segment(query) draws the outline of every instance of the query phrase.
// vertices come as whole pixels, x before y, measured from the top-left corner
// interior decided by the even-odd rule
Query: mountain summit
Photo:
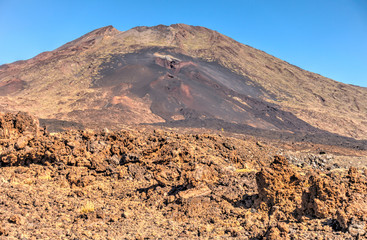
[[[240,43],[215,31],[202,27],[178,24],[168,26],[138,27],[122,32],[111,26],[104,27],[93,31],[50,52],[44,52],[31,59],[0,66],[0,111],[27,111],[41,118],[73,121],[92,126],[119,126],[123,124],[162,124],[178,126],[211,126],[241,129],[258,129],[282,132],[328,132],[358,139],[367,139],[367,89],[337,82],[314,73],[306,71],[261,51]]]

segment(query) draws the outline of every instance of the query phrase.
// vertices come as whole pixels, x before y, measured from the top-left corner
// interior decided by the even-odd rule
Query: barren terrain
[[[238,42],[210,29],[182,24],[175,24],[170,26],[138,27],[122,32],[110,26],[95,30],[52,51],[42,53],[31,59],[0,66],[0,239],[269,239],[367,239],[367,88],[343,84],[299,68],[266,53]]]
[[[106,129],[101,131],[85,130],[50,133],[39,127],[37,119],[24,113],[0,115],[0,189],[2,197],[0,203],[0,239],[200,239],[365,239],[367,227],[367,166],[366,151],[329,146],[303,143],[281,143],[239,134],[219,133],[189,133],[184,131],[139,129],[111,132]]]

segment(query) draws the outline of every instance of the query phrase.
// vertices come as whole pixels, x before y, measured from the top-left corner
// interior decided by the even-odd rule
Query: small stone
[[[88,186],[89,185],[95,181],[95,177],[91,175],[87,175],[89,176],[84,176],[80,178],[80,181],[78,185],[84,187]]]
[[[114,166],[118,166],[120,163],[120,159],[116,154],[114,155],[109,159],[109,163]]]
[[[179,195],[181,198],[186,199],[193,197],[198,197],[208,195],[212,192],[211,191],[207,186],[202,186],[204,187],[189,189],[185,191],[180,192]]]
[[[28,143],[28,141],[27,137],[23,136],[21,137],[19,137],[15,145],[16,149],[21,149],[25,148]]]
[[[9,223],[17,224],[21,224],[21,221],[20,216],[16,215],[13,215],[8,219]]]
[[[127,210],[126,210],[122,213],[122,217],[127,218],[131,218],[133,214],[131,211]]]
[[[269,231],[266,236],[266,240],[267,239],[271,240],[282,239],[281,236],[279,229],[275,227],[272,227]]]
[[[5,235],[7,235],[7,231],[1,226],[0,227],[0,236]]]
[[[236,170],[237,169],[233,166],[227,166],[223,168],[224,171],[229,172],[235,172]]]
[[[168,202],[171,203],[175,201],[175,196],[174,195],[170,195],[169,197],[168,195]]]
[[[365,226],[366,224],[363,222],[356,222],[354,223],[349,226],[348,231],[353,237],[362,236],[366,233]]]
[[[104,136],[109,134],[110,133],[109,129],[105,127],[102,131],[103,132],[101,132],[103,136],[104,134]]]
[[[116,216],[111,216],[109,220],[109,222],[118,222],[119,218]]]
[[[68,140],[67,143],[68,146],[72,148],[74,148],[80,144],[76,141],[72,141]]]
[[[96,211],[96,217],[101,219],[105,218],[105,214],[103,210],[99,209],[97,210]]]
[[[367,177],[367,168],[365,168],[363,172],[366,177]]]
[[[282,232],[288,233],[289,232],[289,228],[288,224],[287,224],[284,222],[279,222],[278,225],[278,229]]]
[[[348,225],[348,220],[349,220],[347,216],[344,211],[342,211],[338,210],[336,214],[337,218],[337,222],[338,222],[340,227],[344,229],[347,229]]]

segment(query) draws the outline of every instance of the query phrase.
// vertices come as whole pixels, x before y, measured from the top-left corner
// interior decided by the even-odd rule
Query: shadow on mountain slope
[[[315,128],[313,131],[296,131],[292,132],[288,131],[280,131],[268,130],[256,128],[243,124],[229,123],[221,120],[215,119],[207,119],[203,120],[199,119],[191,119],[189,120],[183,120],[173,121],[165,123],[158,123],[152,125],[157,125],[169,127],[181,127],[185,128],[189,127],[196,128],[202,128],[219,130],[223,129],[225,131],[236,133],[240,133],[258,137],[261,137],[269,139],[285,141],[296,142],[307,142],[317,144],[324,144],[338,146],[360,150],[367,150],[367,140],[358,140],[342,136],[318,129]]]

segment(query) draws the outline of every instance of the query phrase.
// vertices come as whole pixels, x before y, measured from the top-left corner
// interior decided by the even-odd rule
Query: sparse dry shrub
[[[91,201],[87,201],[86,204],[81,207],[80,212],[80,213],[85,214],[92,212],[93,212],[95,211],[95,207],[93,202]]]

